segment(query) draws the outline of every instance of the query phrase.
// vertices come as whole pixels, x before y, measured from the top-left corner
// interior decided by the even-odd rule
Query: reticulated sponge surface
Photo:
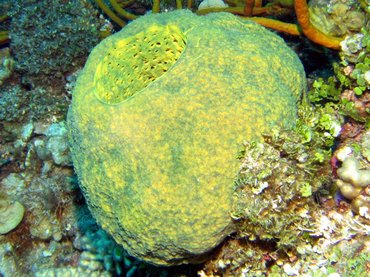
[[[177,61],[185,47],[185,37],[177,26],[162,26],[153,24],[145,30],[137,34],[116,43],[113,47],[106,51],[105,55],[98,65],[94,77],[94,85],[96,88],[96,97],[106,103],[111,104],[119,103],[141,90],[169,70],[170,67]]]
[[[289,128],[295,125],[297,102],[306,85],[303,68],[298,58],[279,37],[252,22],[243,21],[232,15],[223,13],[199,17],[185,10],[160,14],[143,16],[126,26],[123,30],[101,42],[92,52],[77,82],[68,116],[71,133],[70,139],[74,163],[85,197],[95,218],[130,254],[154,264],[167,265],[201,261],[205,255],[234,230],[230,213],[233,203],[233,182],[239,168],[237,153],[244,139],[259,139],[262,132],[267,132],[274,126]]]

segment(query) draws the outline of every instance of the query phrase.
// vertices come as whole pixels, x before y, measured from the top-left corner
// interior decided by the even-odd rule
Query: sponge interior
[[[109,104],[118,104],[136,93],[158,78],[166,72],[176,63],[184,49],[186,44],[185,37],[179,28],[175,26],[168,26],[154,25],[148,29],[124,40],[119,41],[113,45],[112,49],[108,50],[106,54],[98,65],[94,78],[95,93],[97,98],[103,102]]]

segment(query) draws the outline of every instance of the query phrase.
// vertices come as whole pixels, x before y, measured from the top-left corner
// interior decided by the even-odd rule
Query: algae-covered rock
[[[325,34],[338,37],[344,36],[360,32],[366,23],[366,16],[364,11],[359,7],[361,6],[360,1],[334,0],[311,0],[309,2],[310,22],[318,29]]]
[[[222,13],[199,17],[188,11],[177,11],[161,14],[144,16],[132,22],[121,31],[100,43],[92,52],[77,82],[68,116],[74,165],[89,206],[96,219],[130,254],[154,264],[169,265],[199,261],[234,230],[230,213],[233,202],[233,182],[239,169],[237,153],[244,139],[259,139],[262,132],[268,132],[273,125],[288,128],[295,124],[297,103],[305,86],[305,78],[303,68],[298,58],[284,43],[282,39],[254,23],[242,20],[230,14]]]
[[[4,196],[0,196],[0,235],[6,234],[14,229],[19,225],[23,218],[25,209],[24,209],[23,205],[19,202],[18,201],[12,202],[5,197]]]

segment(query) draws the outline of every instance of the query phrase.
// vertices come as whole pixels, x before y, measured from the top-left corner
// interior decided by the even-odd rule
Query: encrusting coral
[[[365,170],[360,168],[359,162],[353,157],[347,157],[343,162],[342,166],[338,169],[337,173],[339,177],[343,180],[352,184],[356,187],[360,188],[360,189],[365,187],[370,184],[370,170]],[[355,197],[348,197],[346,198],[352,199]]]
[[[142,17],[129,24],[120,32],[105,40],[95,48],[77,82],[68,116],[74,165],[90,208],[97,221],[132,255],[152,263],[167,265],[202,261],[204,254],[211,250],[234,229],[230,215],[233,198],[233,182],[238,170],[237,150],[244,139],[261,139],[261,133],[269,131],[272,127],[291,128],[295,123],[298,102],[305,87],[305,77],[302,65],[297,57],[280,38],[252,22],[246,22],[230,14],[215,14],[199,17],[186,10]]]
[[[334,158],[341,162],[340,167],[336,170],[337,178],[335,184],[341,195],[343,195],[351,204],[352,210],[356,213],[366,218],[370,219],[370,166],[368,153],[369,149],[368,143],[370,136],[370,132],[368,131],[363,134],[360,142],[357,142],[352,139],[349,140],[338,149],[336,150]]]

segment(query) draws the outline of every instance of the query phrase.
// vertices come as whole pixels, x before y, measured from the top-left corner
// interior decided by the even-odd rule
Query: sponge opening
[[[185,37],[179,28],[175,26],[170,26],[154,25],[147,30],[128,38],[115,43],[113,47],[107,51],[105,56],[98,65],[94,77],[95,96],[103,102],[109,104],[117,104],[127,99],[153,82],[170,69],[174,65],[181,55],[186,45]]]

